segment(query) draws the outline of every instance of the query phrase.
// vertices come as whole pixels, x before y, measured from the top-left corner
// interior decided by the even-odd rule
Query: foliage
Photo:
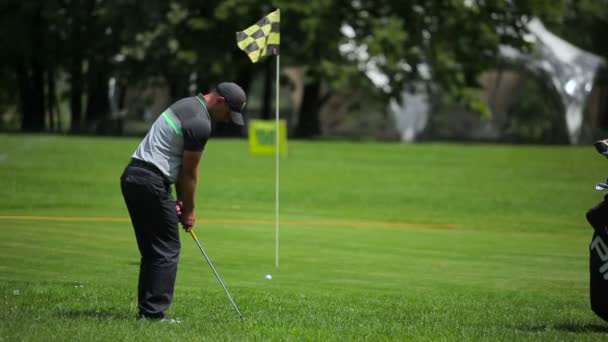
[[[581,48],[594,53],[608,59],[608,47],[605,43],[605,33],[608,29],[608,0],[562,0],[564,9],[560,12],[547,16],[543,18],[549,28],[573,44]]]
[[[19,79],[12,76],[19,61],[27,61],[29,69],[20,75],[32,75],[37,68],[50,78],[68,74],[72,112],[78,120],[83,98],[88,100],[86,117],[104,110],[104,81],[112,76],[134,83],[161,75],[169,85],[172,98],[188,95],[194,89],[206,89],[223,79],[235,79],[248,87],[255,76],[265,70],[253,64],[235,46],[235,32],[244,29],[275,8],[282,10],[282,65],[304,67],[306,71],[305,105],[300,122],[312,121],[312,130],[318,120],[315,114],[332,93],[348,93],[348,88],[363,89],[387,102],[405,88],[414,89],[417,82],[425,82],[435,91],[449,94],[453,99],[483,112],[484,108],[473,100],[471,89],[478,87],[477,76],[497,63],[497,46],[503,43],[526,49],[524,25],[532,16],[538,16],[584,48],[606,55],[601,33],[606,26],[606,0],[592,1],[559,0],[555,2],[516,0],[466,0],[462,1],[382,0],[371,1],[313,0],[302,2],[275,0],[270,2],[233,0],[220,1],[180,0],[142,2],[133,0],[81,1],[68,0],[34,1],[6,0],[0,7],[0,42],[11,47],[0,58],[0,82],[5,90]],[[383,82],[375,85],[365,76],[370,73],[382,74]],[[20,87],[19,98],[25,98],[26,87]],[[28,104],[24,101],[19,110],[26,111]],[[40,75],[29,82],[40,83]],[[42,106],[29,111],[46,110]],[[39,91],[46,87],[34,84]]]

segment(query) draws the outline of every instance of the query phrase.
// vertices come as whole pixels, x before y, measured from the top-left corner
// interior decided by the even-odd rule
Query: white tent
[[[539,19],[534,18],[527,25],[529,33],[526,38],[533,46],[533,52],[526,53],[509,46],[500,46],[499,55],[508,62],[522,66],[531,72],[542,75],[550,81],[560,97],[564,110],[565,120],[571,145],[579,143],[584,122],[584,110],[586,102],[592,90],[595,77],[598,71],[605,62],[602,58],[593,54],[580,49],[555,35],[547,30]],[[430,108],[428,104],[428,94],[415,94],[404,92],[399,103],[394,100],[389,109],[401,134],[402,141],[413,141],[419,133],[423,131],[428,121]]]
[[[571,145],[579,142],[583,124],[585,103],[591,92],[596,74],[605,61],[600,57],[580,49],[555,35],[547,30],[539,19],[535,18],[529,22],[528,27],[529,34],[528,38],[537,50],[532,53],[524,53],[508,46],[500,46],[500,56],[511,62],[524,65],[527,69],[533,72],[542,72],[549,78],[559,95],[565,111],[565,120]]]

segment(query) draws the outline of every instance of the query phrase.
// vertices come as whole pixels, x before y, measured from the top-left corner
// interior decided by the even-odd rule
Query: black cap
[[[225,99],[230,109],[231,115],[231,119],[235,124],[240,125],[244,125],[244,118],[243,114],[242,114],[246,104],[246,95],[242,88],[235,83],[231,82],[221,82],[216,88],[216,92]]]

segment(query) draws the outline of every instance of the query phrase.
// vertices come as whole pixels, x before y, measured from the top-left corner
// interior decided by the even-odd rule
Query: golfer
[[[246,103],[246,95],[240,86],[231,82],[222,82],[211,92],[182,99],[174,103],[159,116],[135,152],[121,177],[121,190],[130,215],[141,257],[138,287],[139,320],[157,320],[165,322],[175,322],[165,314],[171,303],[173,295],[180,249],[178,226],[180,221],[185,231],[190,231],[195,223],[195,193],[197,184],[198,166],[204,148],[211,132],[211,122],[232,122],[238,125],[244,125],[244,118],[242,113]],[[171,184],[175,184],[177,201],[172,197]]]

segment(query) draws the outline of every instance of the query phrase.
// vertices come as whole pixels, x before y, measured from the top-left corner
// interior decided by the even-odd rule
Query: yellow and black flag
[[[253,63],[257,62],[263,57],[279,54],[280,38],[280,11],[279,9],[269,14],[261,19],[255,24],[242,31],[236,32],[237,44],[240,49],[247,53],[247,54]]]

